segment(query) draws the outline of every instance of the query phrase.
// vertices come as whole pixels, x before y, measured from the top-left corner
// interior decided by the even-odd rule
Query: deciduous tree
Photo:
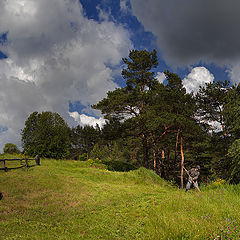
[[[12,143],[9,143],[5,144],[5,145],[3,149],[3,152],[6,153],[12,154],[19,153],[20,153],[20,151],[16,145]]]
[[[21,136],[22,134],[22,143],[24,152],[31,156],[40,155],[41,157],[56,158],[54,159],[66,158],[69,154],[70,142],[69,133],[69,129],[66,123],[62,117],[57,113],[49,112],[45,112],[39,113],[34,111],[28,118],[25,123],[25,127],[22,131]]]

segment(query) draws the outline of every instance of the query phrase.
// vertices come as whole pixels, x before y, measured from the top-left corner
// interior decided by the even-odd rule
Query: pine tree
[[[114,118],[124,122],[129,135],[135,136],[135,138],[140,138],[142,142],[143,162],[144,166],[149,167],[149,137],[147,133],[146,124],[144,118],[145,113],[146,115],[146,109],[149,104],[149,96],[154,89],[157,84],[157,81],[154,77],[154,72],[151,72],[151,69],[157,67],[158,63],[156,50],[149,52],[145,50],[137,51],[139,50],[132,50],[129,54],[129,58],[123,58],[123,62],[128,66],[122,70],[122,75],[126,82],[126,87],[117,89],[108,93],[107,97],[102,100],[97,104],[92,106],[93,108],[101,110],[105,117],[110,120]]]

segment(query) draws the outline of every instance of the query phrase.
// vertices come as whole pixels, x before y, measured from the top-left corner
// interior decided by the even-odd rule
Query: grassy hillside
[[[0,239],[7,240],[26,239],[30,240],[39,239],[61,240],[90,239],[184,239],[215,239],[209,235],[213,233],[220,236],[221,232],[232,237],[223,239],[239,239],[238,225],[240,208],[240,186],[214,186],[202,188],[203,192],[200,194],[194,191],[186,193],[168,184],[152,172],[143,168],[129,172],[112,172],[90,166],[88,162],[43,160],[41,166],[32,168],[27,171],[23,169],[6,172],[0,171],[0,190],[5,196],[0,202]],[[234,228],[231,230],[221,229],[229,226]]]

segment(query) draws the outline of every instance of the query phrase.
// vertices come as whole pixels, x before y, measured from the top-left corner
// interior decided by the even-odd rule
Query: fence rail
[[[40,165],[40,157],[38,155],[33,159],[26,158],[12,159],[0,159],[0,162],[2,162],[2,168],[0,168],[0,170],[8,171],[9,170],[23,168],[28,168],[33,167],[39,165]],[[7,167],[6,164],[7,161],[20,161],[20,166],[14,167]],[[30,161],[35,161],[35,164],[30,165]]]

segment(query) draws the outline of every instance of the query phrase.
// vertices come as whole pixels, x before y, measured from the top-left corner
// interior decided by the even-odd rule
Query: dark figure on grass
[[[3,195],[0,191],[0,201],[3,197]]]
[[[196,167],[191,169],[189,172],[190,178],[189,176],[188,181],[186,187],[186,191],[188,191],[192,186],[192,185],[196,188],[198,188],[198,184],[197,180],[200,174],[199,169],[200,171],[200,167],[198,164]]]

